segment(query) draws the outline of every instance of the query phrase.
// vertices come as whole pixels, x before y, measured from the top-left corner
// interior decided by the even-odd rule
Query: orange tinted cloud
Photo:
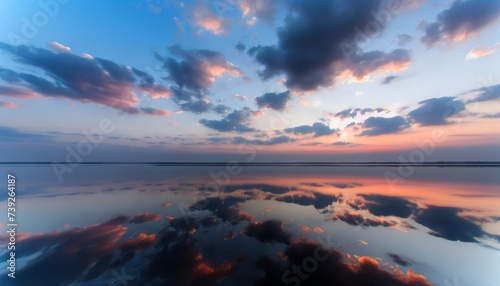
[[[192,12],[195,23],[199,26],[215,35],[221,35],[227,32],[229,24],[228,20],[220,17],[216,15],[214,11],[202,3],[198,3],[193,9]]]
[[[500,49],[500,43],[498,43],[495,45],[496,46],[492,48],[481,46],[476,47],[470,50],[470,52],[466,55],[465,59],[467,60],[471,60],[478,59],[485,56],[492,54],[496,52]]]

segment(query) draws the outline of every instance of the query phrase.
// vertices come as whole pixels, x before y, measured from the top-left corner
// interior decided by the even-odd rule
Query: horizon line
[[[285,162],[249,162],[227,161],[193,161],[189,162],[169,161],[104,161],[84,162],[46,161],[26,161],[22,162],[12,161],[0,162],[0,166],[11,165],[16,165],[20,166],[25,165],[84,165],[141,165],[164,166],[226,166],[230,165],[253,166],[367,166],[381,166],[396,167],[400,166],[429,167],[437,167],[441,166],[456,167],[500,167],[500,161],[449,161],[411,162],[377,161],[355,162],[350,161],[338,162],[303,161]]]

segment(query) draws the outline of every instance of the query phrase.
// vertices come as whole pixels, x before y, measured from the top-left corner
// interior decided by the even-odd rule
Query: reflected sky
[[[9,172],[16,175],[18,182],[18,229],[16,254],[18,259],[16,284],[6,278],[6,262],[0,263],[2,285],[443,285],[498,285],[497,272],[500,262],[500,197],[498,168],[416,168],[410,176],[402,176],[397,168],[242,167],[229,164],[224,167],[79,166],[60,183],[50,167],[9,167]],[[1,223],[0,246],[2,257],[6,257],[7,226]],[[5,193],[2,198],[2,211],[5,212]]]

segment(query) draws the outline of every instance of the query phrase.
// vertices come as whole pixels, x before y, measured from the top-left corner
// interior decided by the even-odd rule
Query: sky
[[[287,0],[272,1],[256,0],[179,1],[175,0],[86,1],[50,0],[17,2],[0,0],[0,133],[1,161],[219,161],[223,160],[270,161],[381,161],[500,160],[500,75],[497,67],[500,62],[500,2],[487,0],[439,1],[434,0],[324,1]]]

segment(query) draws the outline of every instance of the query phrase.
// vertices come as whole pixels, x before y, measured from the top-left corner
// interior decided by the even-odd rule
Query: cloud
[[[466,219],[459,216],[457,212],[464,211],[456,208],[446,207],[429,206],[415,216],[415,221],[427,227],[431,230],[430,234],[452,241],[473,242],[477,242],[476,238],[485,236],[486,234],[481,228],[481,227]]]
[[[137,109],[139,109],[141,113],[148,115],[155,116],[170,116],[170,112],[168,110],[164,110],[155,108],[147,107],[141,107]]]
[[[324,123],[317,122],[312,125],[313,126],[305,125],[304,125],[292,128],[288,128],[284,130],[287,133],[298,135],[314,134],[313,137],[329,136],[330,135],[335,134],[340,130],[336,129],[332,129]]]
[[[48,142],[53,140],[53,136],[31,132],[24,131],[9,127],[0,126],[0,142]]]
[[[246,219],[240,215],[240,209],[238,205],[240,203],[242,203],[246,200],[239,198],[234,198],[230,197],[225,199],[217,198],[207,198],[203,200],[199,201],[194,205],[192,207],[193,210],[199,209],[204,210],[208,210],[212,212],[214,216],[218,217],[224,222],[229,222],[235,224],[241,221]]]
[[[389,257],[396,263],[402,266],[408,266],[413,264],[404,258],[396,254],[390,253],[389,252]]]
[[[195,24],[199,26],[205,30],[210,32],[215,35],[221,35],[225,34],[228,30],[230,25],[229,19],[224,18],[219,16],[211,9],[208,6],[204,1],[196,1],[194,6],[192,7],[191,12],[192,16],[194,20]]]
[[[466,55],[465,59],[468,60],[472,60],[481,58],[494,53],[498,51],[500,48],[500,43],[497,43],[494,48],[485,47],[483,46],[479,46],[474,48]]]
[[[399,76],[391,75],[386,77],[385,77],[382,82],[381,84],[385,85],[389,84],[395,80],[399,78]]]
[[[467,100],[467,104],[477,102],[483,102],[492,100],[496,100],[500,98],[500,84],[496,85],[484,87],[477,89],[472,90],[466,93],[477,93],[474,97],[474,98],[468,101]]]
[[[213,109],[216,113],[220,114],[224,114],[228,113],[231,109],[230,107],[222,104],[218,104],[216,107],[215,105]]]
[[[365,218],[362,214],[351,212],[344,210],[344,212],[332,215],[332,220],[341,220],[351,225],[356,226],[363,226],[368,227],[366,226],[375,227],[380,226],[387,227],[391,227],[397,225],[396,221],[377,218]]]
[[[279,220],[268,220],[263,222],[252,222],[246,227],[244,231],[247,236],[254,237],[261,242],[275,243],[273,242],[288,244],[288,246],[291,242],[291,235],[285,231],[282,222]]]
[[[0,83],[0,96],[6,96],[20,98],[30,98],[37,97],[37,93],[25,88],[14,87],[2,85]],[[0,79],[2,79],[5,81],[9,81],[8,76],[12,76],[17,77],[17,73],[14,72],[10,70],[4,69],[0,67]],[[11,81],[12,84],[15,81]]]
[[[0,85],[0,94],[16,97],[42,96],[75,100],[83,102],[90,102],[111,107],[118,110],[132,114],[148,114],[136,106],[140,103],[137,93],[147,93],[154,98],[168,97],[169,93],[167,88],[157,83],[151,75],[134,68],[126,66],[101,58],[86,58],[70,53],[56,53],[45,49],[22,45],[16,47],[0,42],[0,49],[10,53],[14,60],[24,65],[38,68],[43,72],[43,76],[22,72],[18,72],[0,67],[0,80],[8,85]]]
[[[57,42],[49,42],[48,45],[53,51],[58,52],[67,52],[67,53],[71,52],[71,51],[70,47],[64,45]]]
[[[284,194],[288,193],[291,189],[287,187],[265,184],[244,184],[242,185],[229,185],[224,187],[224,192],[227,193],[231,193],[240,190],[257,190],[263,192],[275,194]]]
[[[464,40],[479,32],[497,19],[500,15],[500,2],[487,0],[455,0],[450,7],[439,14],[434,22],[424,24],[425,35],[421,38],[421,42],[430,47],[441,41],[450,42],[456,42]]]
[[[416,204],[405,199],[396,197],[392,197],[380,195],[361,195],[365,200],[364,205],[363,203],[364,208],[368,209],[371,214],[378,216],[394,216],[398,217],[405,218],[409,217],[418,207]]]
[[[202,218],[201,221],[193,217],[175,218],[169,222],[169,226],[160,231],[160,237],[154,247],[156,251],[146,257],[151,261],[143,270],[138,280],[138,284],[143,285],[159,284],[164,285],[170,284],[175,285],[212,286],[216,285],[234,271],[239,262],[238,258],[235,262],[221,261],[217,263],[204,257],[205,253],[202,253],[197,247],[196,238],[193,234],[195,229],[201,226],[206,218]]]
[[[136,215],[129,220],[129,223],[136,224],[140,224],[150,222],[159,221],[162,217],[162,215],[161,214],[143,213],[144,214],[140,214]]]
[[[0,101],[0,108],[15,108],[19,107],[19,104],[11,102]]]
[[[215,107],[211,104],[209,100],[205,98],[201,98],[203,99],[195,100],[190,100],[186,102],[182,103],[179,104],[180,109],[183,111],[187,111],[198,114],[204,113],[209,111],[214,108],[215,111]]]
[[[254,17],[258,19],[264,20],[267,24],[271,25],[273,23],[279,8],[281,4],[281,0],[270,1],[264,0],[242,0],[239,5],[244,17],[248,19],[252,23]]]
[[[411,35],[407,34],[398,34],[396,37],[396,42],[399,46],[403,46],[408,44],[409,43],[413,40],[413,37]]]
[[[314,193],[313,196],[297,195],[288,195],[276,198],[277,201],[285,202],[290,203],[296,204],[304,206],[313,206],[317,209],[321,209],[325,208],[329,206],[334,202],[338,201],[339,197],[336,195],[329,195],[318,193]]]
[[[341,141],[337,141],[339,142],[335,142],[330,145],[337,146],[345,146],[354,145],[354,143]]]
[[[240,42],[238,42],[235,46],[236,50],[241,51],[239,52],[244,52],[246,49],[246,45],[244,43]]]
[[[452,117],[465,110],[465,104],[461,101],[456,100],[454,97],[442,97],[440,98],[435,98],[427,99],[418,103],[422,105],[414,110],[408,113],[408,117],[413,121],[423,126],[442,125],[449,124],[448,118]]]
[[[255,99],[257,104],[259,108],[269,108],[278,111],[283,111],[286,107],[288,102],[291,98],[290,93],[290,91],[284,91],[286,92],[278,93],[267,93]]]
[[[224,55],[219,52],[210,50],[200,49],[185,50],[178,46],[169,47],[170,57],[164,57],[155,52],[155,56],[162,64],[162,68],[168,72],[167,80],[174,84],[169,88],[172,91],[173,99],[180,107],[183,110],[198,113],[203,113],[209,111],[213,107],[205,97],[209,95],[209,88],[214,84],[217,79],[227,75],[234,77],[238,77],[242,76],[241,70],[225,59]]]
[[[405,118],[401,116],[396,116],[391,118],[377,117],[370,117],[364,121],[361,126],[364,130],[357,136],[376,136],[386,134],[390,134],[397,133],[409,127],[409,125]]]
[[[360,80],[362,79],[367,75],[374,72],[398,72],[407,68],[411,61],[410,51],[402,49],[396,49],[389,53],[385,53],[380,51],[373,51],[354,55],[351,62],[348,65],[346,69],[350,70],[354,77]]]
[[[481,114],[480,117],[483,118],[500,118],[500,113],[494,113],[490,114]]]
[[[299,0],[292,3],[285,21],[284,26],[278,29],[278,44],[270,46],[256,46],[249,49],[248,53],[259,63],[264,67],[258,74],[264,81],[279,75],[286,75],[285,85],[290,89],[297,90],[314,90],[320,87],[329,87],[335,84],[335,79],[345,72],[349,72],[357,78],[363,78],[370,73],[379,71],[384,72],[391,70],[397,71],[406,67],[410,61],[410,56],[408,51],[400,49],[387,53],[379,51],[361,52],[355,42],[358,37],[356,32],[359,27],[366,27],[367,23],[373,20],[373,13],[379,11],[381,1],[313,1]]]
[[[231,96],[241,101],[247,101],[248,99],[247,97],[239,94],[235,94]]]
[[[373,113],[377,113],[388,112],[388,110],[384,108],[362,108],[364,109],[358,108],[349,108],[336,113],[330,113],[329,116],[335,118],[341,119],[341,120],[349,118],[353,119],[359,115],[363,116],[366,114]]]
[[[294,284],[299,285],[302,281],[304,285],[336,285],[384,285],[407,286],[431,286],[432,284],[425,277],[410,270],[406,274],[399,270],[387,270],[380,266],[376,259],[364,256],[357,257],[357,261],[350,260],[346,260],[346,255],[334,249],[328,249],[316,242],[300,240],[288,246],[283,252],[283,261],[272,259],[266,256],[262,256],[256,265],[265,275],[255,283],[256,286],[273,285]],[[316,261],[314,271],[303,274],[306,272],[298,272],[301,268],[296,266],[306,265],[305,262],[312,260]],[[304,281],[301,277],[308,277]]]
[[[15,277],[21,285],[30,285],[35,280],[50,285],[66,285],[78,280],[88,281],[103,274],[114,266],[125,263],[134,257],[135,253],[146,250],[156,242],[156,236],[142,233],[135,238],[125,239],[127,227],[123,226],[130,218],[121,216],[100,224],[94,225],[84,228],[76,228],[61,232],[54,232],[43,234],[32,235],[23,240],[19,240],[16,246],[16,257],[27,257],[37,255],[29,260],[25,266],[18,270],[19,274]],[[72,259],[67,259],[69,254]]]
[[[246,107],[239,110],[235,110],[220,120],[211,120],[203,119],[198,122],[206,127],[213,129],[220,132],[235,132],[242,133],[255,131],[255,129],[248,127],[250,123],[251,119],[254,114],[255,113]]]
[[[287,136],[281,135],[283,136],[273,137],[266,140],[258,139],[247,139],[240,136],[236,137],[233,138],[233,143],[236,144],[260,145],[262,145],[266,146],[288,143],[292,143],[296,141],[296,140]]]

